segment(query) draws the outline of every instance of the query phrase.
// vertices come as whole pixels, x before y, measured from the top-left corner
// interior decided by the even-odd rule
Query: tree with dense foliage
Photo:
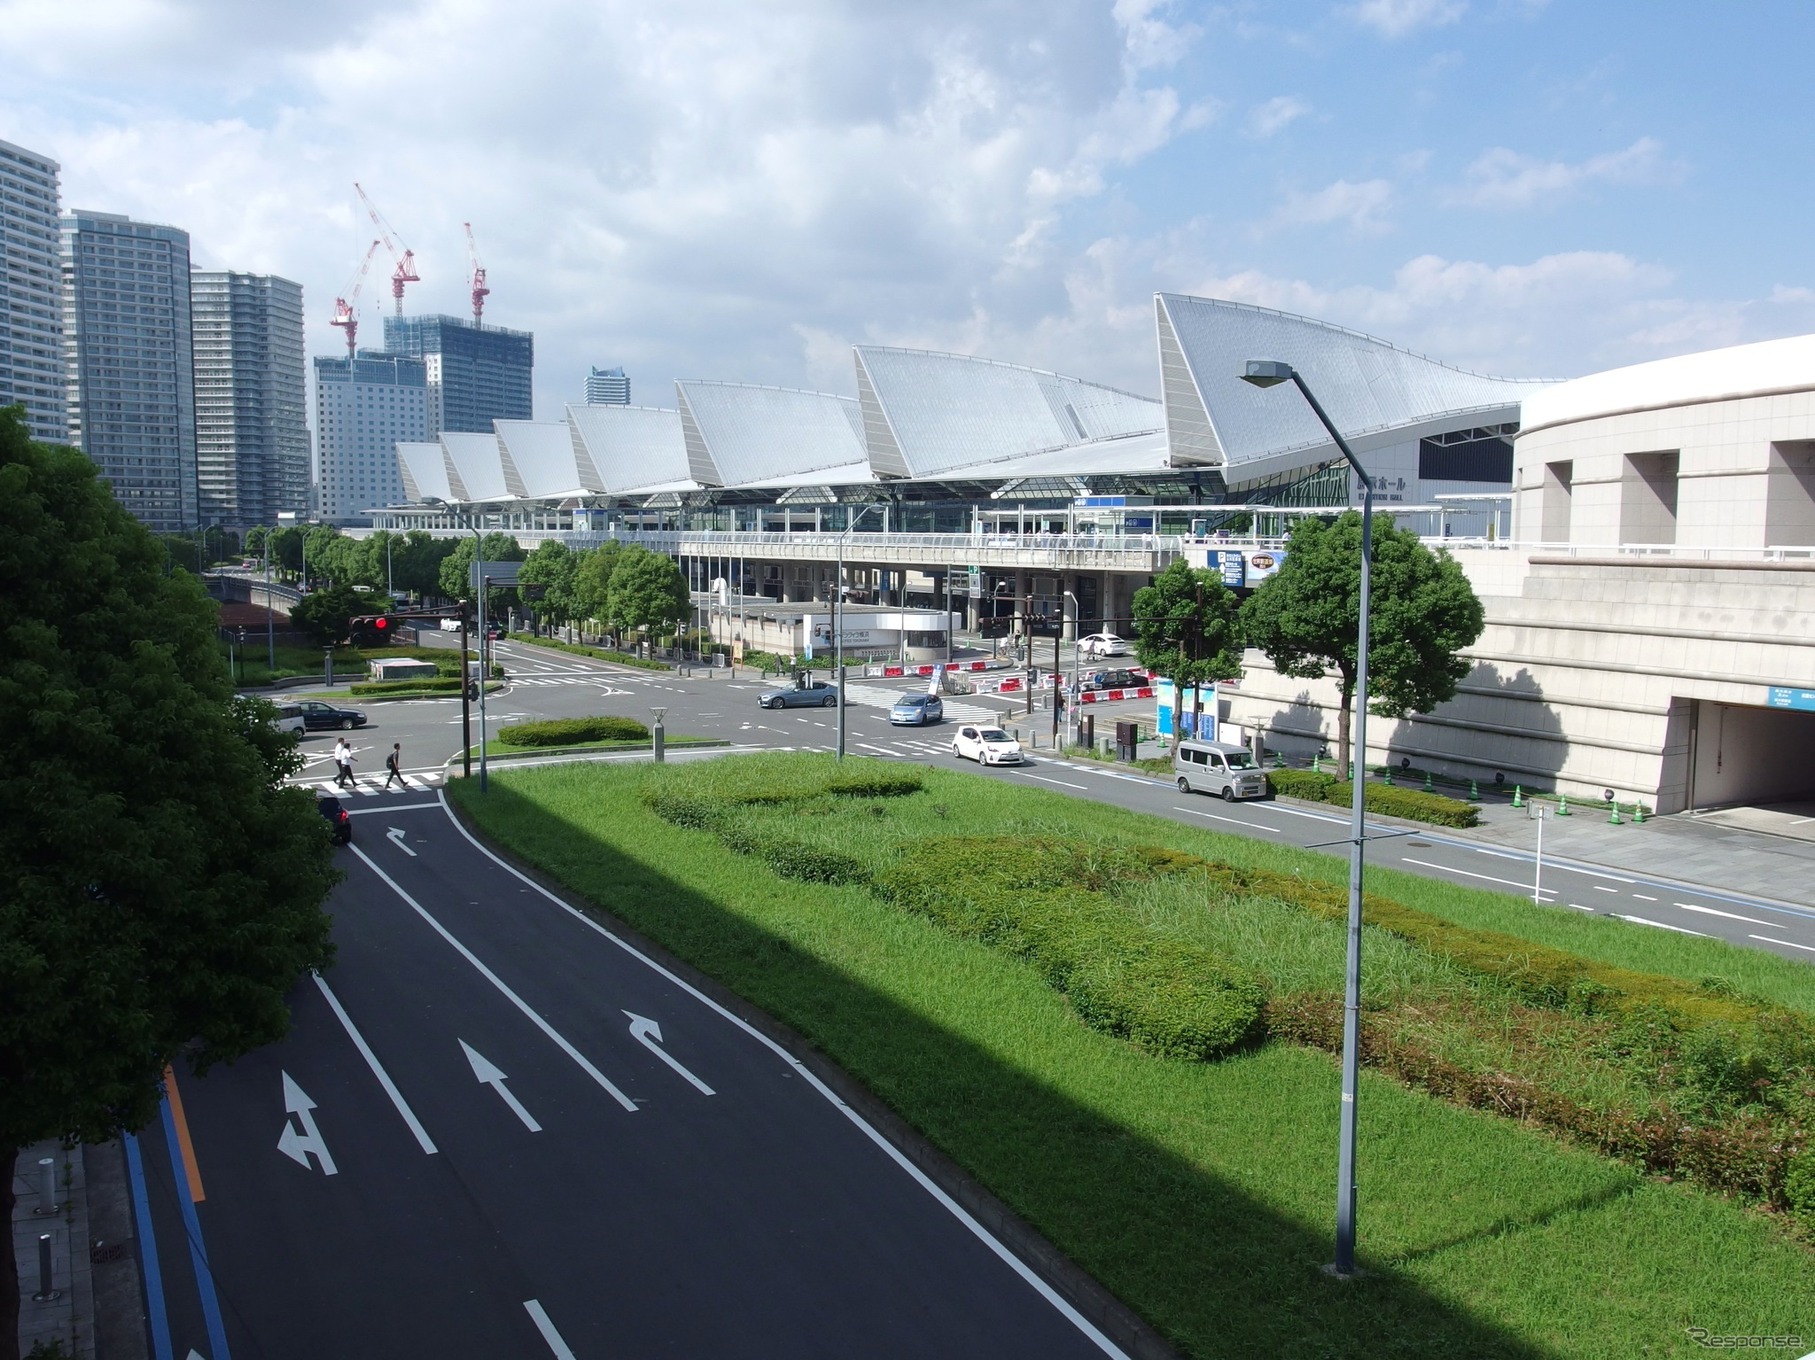
[[[302,570],[304,562],[305,538],[303,530],[296,526],[288,526],[271,531],[271,551],[274,568],[295,575]]]
[[[100,1142],[145,1125],[157,1112],[164,1067],[184,1057],[200,1070],[281,1038],[290,1023],[284,997],[302,976],[330,961],[330,921],[320,908],[336,877],[328,831],[308,792],[282,786],[297,763],[294,741],[271,728],[269,704],[236,698],[215,638],[216,609],[188,573],[165,574],[165,549],[117,503],[80,451],[30,442],[19,408],[0,409],[0,707],[0,741],[9,758],[0,774],[0,1136],[0,1221],[11,1223],[16,1149],[49,1138]],[[18,1295],[11,1232],[0,1234],[0,1360],[16,1357]]]
[[[1202,711],[1201,687],[1241,675],[1241,651],[1236,626],[1237,601],[1216,573],[1193,568],[1181,557],[1133,596],[1136,659],[1151,673],[1172,681],[1178,700],[1186,688],[1199,691],[1193,730],[1197,731]],[[1181,735],[1182,724],[1174,722],[1174,746]]]
[[[519,581],[524,584],[539,585],[544,588],[541,599],[533,604],[539,619],[553,627],[563,626],[575,616],[575,598],[574,589],[580,558],[561,541],[551,539],[540,544],[528,555],[519,571]]]
[[[1432,552],[1415,533],[1377,521],[1372,528],[1373,541],[1369,665],[1369,712],[1395,718],[1428,711],[1452,697],[1472,664],[1457,654],[1477,640],[1484,626],[1483,608],[1459,565],[1444,551]],[[1357,654],[1362,517],[1352,510],[1332,521],[1302,519],[1288,537],[1282,566],[1245,602],[1239,619],[1246,642],[1264,653],[1281,675],[1316,680],[1334,671],[1339,686],[1338,769],[1348,769]]]
[[[438,569],[438,583],[442,594],[452,599],[472,599],[471,573],[475,558],[475,540],[469,535],[463,537],[441,562]],[[503,532],[494,531],[483,536],[481,546],[485,563],[522,562],[526,554],[514,536]],[[515,591],[507,588],[494,587],[487,595],[487,619],[499,618],[515,597]]]
[[[347,586],[337,584],[318,588],[305,596],[290,609],[290,619],[292,626],[304,632],[315,645],[326,647],[347,639],[349,620],[355,616],[382,612],[386,602],[356,591]]]
[[[654,552],[637,544],[630,544],[623,549],[612,572],[608,592],[607,616],[614,628],[629,631],[686,619],[691,609],[690,595],[677,563],[664,553]]]
[[[304,557],[307,573],[312,584],[321,584],[332,580],[337,584],[352,584],[345,580],[343,552],[345,540],[337,526],[317,524],[309,528],[304,535]]]
[[[609,591],[611,578],[623,550],[623,543],[614,539],[580,555],[573,584],[573,616],[577,619],[605,622],[609,620]]]

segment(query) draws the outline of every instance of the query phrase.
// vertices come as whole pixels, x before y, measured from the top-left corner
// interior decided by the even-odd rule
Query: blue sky
[[[304,283],[313,354],[340,348],[327,319],[372,235],[352,195],[359,179],[423,262],[409,308],[466,313],[464,221],[473,221],[493,289],[487,319],[537,332],[539,416],[556,417],[592,363],[627,367],[638,402],[672,404],[671,377],[726,378],[851,392],[849,345],[861,340],[977,353],[1155,392],[1151,296],[1156,289],[1235,298],[1328,319],[1471,369],[1512,376],[1565,376],[1700,349],[1815,330],[1811,127],[1804,67],[1815,42],[1815,7],[1789,0],[1718,8],[1557,0],[1360,0],[1203,4],[1126,0],[918,0],[897,4],[447,0],[266,6],[235,0],[0,0],[0,136],[61,161],[66,203],[185,226],[200,264],[280,273]],[[370,337],[389,294],[377,265],[361,302]]]

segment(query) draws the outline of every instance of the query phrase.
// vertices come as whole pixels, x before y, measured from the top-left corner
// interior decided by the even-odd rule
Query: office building
[[[68,438],[62,329],[61,282],[57,162],[36,153],[0,140],[0,405],[23,404],[30,433],[34,439],[62,443]]]
[[[74,210],[60,218],[69,442],[83,449],[111,485],[115,497],[142,522],[157,532],[187,531],[200,525],[196,468],[189,236],[177,227],[139,222],[118,214]]]
[[[631,400],[629,381],[622,367],[603,369],[594,367],[590,371],[585,384],[584,403],[588,405],[629,405]]]
[[[478,328],[472,322],[443,315],[384,317],[385,352],[422,360],[427,372],[430,432],[491,432],[494,419],[528,420],[532,413],[533,335],[495,327]]]
[[[406,495],[395,449],[399,442],[423,442],[432,436],[427,366],[423,359],[362,350],[354,357],[315,357],[317,457],[315,499],[317,515],[327,523],[353,526],[370,524],[372,509],[402,503]]]
[[[197,474],[202,521],[239,528],[275,523],[279,513],[305,511],[308,502],[309,466],[302,289],[299,284],[279,277],[223,271],[197,271],[192,274],[192,303]]]

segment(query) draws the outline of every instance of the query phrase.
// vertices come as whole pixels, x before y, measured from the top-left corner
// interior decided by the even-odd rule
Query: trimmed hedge
[[[670,670],[668,663],[646,659],[618,651],[575,644],[522,632],[513,632],[507,635],[514,641],[588,657],[635,668],[654,670]]]
[[[650,740],[650,729],[638,720],[611,715],[545,720],[504,726],[496,734],[497,740],[506,745],[532,747],[550,747],[588,742],[617,740],[632,741]]]
[[[354,683],[349,689],[354,696],[372,697],[414,695],[457,695],[462,687],[457,675],[450,678],[432,678],[426,677],[410,680]]]
[[[857,766],[852,772],[835,776],[825,786],[827,792],[847,796],[870,797],[897,797],[920,791],[924,786],[924,777],[918,770],[897,766],[883,766],[879,768]]]
[[[1473,804],[1441,795],[1386,784],[1369,782],[1365,785],[1364,802],[1370,812],[1456,828],[1469,828],[1479,824],[1479,809]],[[1267,772],[1276,793],[1344,807],[1351,806],[1352,788],[1348,781],[1312,771],[1274,769]]]

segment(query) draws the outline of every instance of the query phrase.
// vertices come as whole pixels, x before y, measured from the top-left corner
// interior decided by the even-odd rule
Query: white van
[[[1194,740],[1180,741],[1175,753],[1174,764],[1177,785],[1181,792],[1217,793],[1227,801],[1267,797],[1270,792],[1268,777],[1245,746]]]
[[[271,721],[271,725],[280,732],[292,732],[306,735],[306,724],[301,704],[291,703],[281,703],[277,706],[277,714]]]

